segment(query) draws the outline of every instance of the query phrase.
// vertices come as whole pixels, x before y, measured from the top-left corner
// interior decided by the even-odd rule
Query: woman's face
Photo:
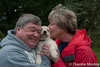
[[[63,34],[64,30],[60,28],[59,27],[54,21],[50,21],[50,23],[48,27],[49,27],[51,36],[53,38],[58,38]]]

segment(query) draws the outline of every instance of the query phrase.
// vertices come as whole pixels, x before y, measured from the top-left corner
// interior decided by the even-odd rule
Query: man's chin
[[[31,48],[35,48],[36,44],[32,44],[32,43],[28,46]]]

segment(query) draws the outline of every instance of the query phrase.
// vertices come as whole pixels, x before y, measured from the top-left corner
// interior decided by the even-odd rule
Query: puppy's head
[[[45,39],[50,37],[50,32],[48,27],[46,26],[42,26],[41,29],[42,29],[41,34],[41,38],[39,39]]]

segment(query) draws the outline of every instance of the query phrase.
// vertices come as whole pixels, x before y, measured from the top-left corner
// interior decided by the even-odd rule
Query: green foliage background
[[[52,9],[53,8],[58,4],[60,4],[64,5],[75,12],[77,16],[78,24],[78,28],[80,29],[85,28],[88,34],[92,39],[93,42],[92,45],[93,43],[92,47],[100,47],[100,8],[99,10],[100,6],[100,0],[0,0],[0,40],[7,34],[7,30],[12,29],[13,29],[19,16],[23,13],[32,13],[40,17],[43,23],[43,25],[47,25],[49,24],[48,19],[48,15],[49,13]]]

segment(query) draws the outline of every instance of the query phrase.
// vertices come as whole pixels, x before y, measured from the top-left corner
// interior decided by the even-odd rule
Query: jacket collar
[[[83,30],[77,30],[71,41],[69,42],[68,46],[66,46],[62,52],[61,57],[72,55],[76,54],[75,53],[75,48],[81,46],[90,46],[91,44],[91,40],[87,35],[85,29],[81,29]],[[58,47],[61,42],[61,40],[57,39],[56,42],[58,45]]]

